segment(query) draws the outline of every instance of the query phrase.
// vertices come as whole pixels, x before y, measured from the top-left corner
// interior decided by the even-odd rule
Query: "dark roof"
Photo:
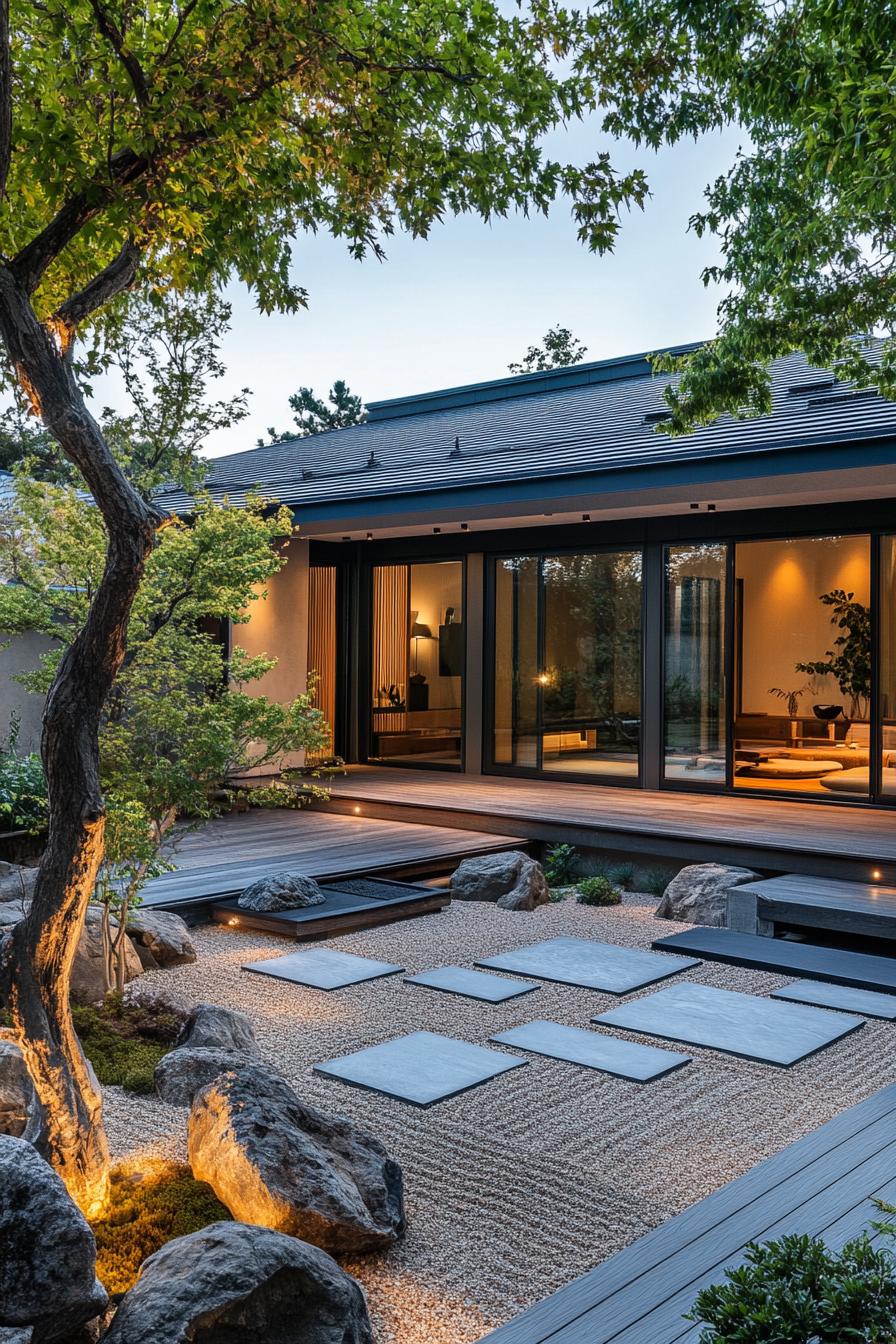
[[[646,356],[636,355],[371,404],[366,424],[258,448],[210,461],[207,484],[212,493],[239,503],[253,488],[294,507],[376,500],[472,487],[538,480],[760,453],[771,454],[788,449],[896,438],[896,404],[870,391],[856,391],[794,354],[776,362],[772,370],[773,412],[744,421],[727,416],[684,437],[671,438],[656,431],[664,413],[663,390],[670,379],[652,375]],[[160,501],[172,509],[189,507],[189,499],[179,489],[163,492]]]

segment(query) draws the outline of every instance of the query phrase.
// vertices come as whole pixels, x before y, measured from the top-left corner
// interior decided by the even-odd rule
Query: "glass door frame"
[[[555,546],[536,545],[510,551],[492,551],[485,554],[484,578],[485,582],[483,648],[483,733],[482,752],[483,770],[492,775],[639,789],[644,787],[645,763],[644,711],[646,690],[645,657],[648,584],[646,580],[647,548],[639,539],[629,543],[619,542],[602,544]],[[505,560],[534,559],[539,565],[536,598],[536,653],[539,669],[545,666],[545,633],[543,561],[546,557],[621,553],[641,556],[639,692],[640,696],[640,722],[637,769],[631,776],[602,775],[599,770],[586,773],[543,768],[543,739],[545,731],[543,706],[544,688],[542,683],[536,683],[536,766],[526,766],[495,761],[495,686],[497,567]]]
[[[467,620],[467,559],[465,554],[447,553],[443,555],[403,556],[376,555],[365,559],[360,577],[360,590],[363,600],[360,605],[358,676],[360,688],[358,707],[360,762],[384,768],[410,769],[462,773],[466,770],[467,750],[467,726],[466,717],[469,631]],[[415,761],[413,755],[400,759],[385,759],[371,755],[373,740],[373,707],[372,700],[373,640],[376,634],[373,621],[374,593],[374,572],[376,568],[402,566],[410,571],[415,565],[460,563],[461,607],[464,629],[464,673],[461,679],[460,730],[460,746],[459,761]]]

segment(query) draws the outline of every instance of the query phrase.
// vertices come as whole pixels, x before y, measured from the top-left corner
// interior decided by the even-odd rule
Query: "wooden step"
[[[896,993],[896,958],[868,954],[737,932],[723,928],[698,927],[693,929],[655,940],[652,945],[655,950],[690,955],[790,976],[820,980],[888,993]]]
[[[755,894],[758,902],[757,912],[760,919],[799,927],[822,928],[845,933],[896,940],[896,887],[882,884],[847,881],[800,874],[792,874],[743,885],[737,891]]]

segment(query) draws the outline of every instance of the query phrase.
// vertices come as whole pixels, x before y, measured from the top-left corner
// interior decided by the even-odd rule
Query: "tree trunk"
[[[98,774],[98,737],[102,708],[123,660],[128,620],[159,518],[126,480],[84,402],[72,370],[64,332],[60,346],[51,330],[36,318],[28,294],[8,268],[0,265],[0,336],[30,402],[71,462],[79,469],[104,519],[109,541],[104,572],[82,630],[63,656],[44,711],[41,752],[47,779],[50,809],[48,840],[28,916],[14,930],[4,972],[13,1022],[39,1099],[45,1108],[51,1159],[76,1202],[87,1212],[100,1208],[108,1189],[108,1149],[103,1128],[100,1091],[74,1031],[69,1004],[70,973],[78,939],[103,853],[104,809]]]

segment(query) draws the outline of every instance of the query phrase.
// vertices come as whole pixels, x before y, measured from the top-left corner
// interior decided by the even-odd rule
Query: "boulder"
[[[0,928],[10,928],[19,923],[24,916],[30,903],[17,900],[6,899],[0,903]]]
[[[124,1296],[102,1344],[236,1344],[240,1341],[256,1340],[279,1344],[373,1344],[365,1299],[360,1286],[323,1251],[270,1229],[237,1223],[217,1223],[168,1243],[146,1260],[136,1285]]]
[[[154,1071],[154,1081],[157,1095],[169,1104],[186,1107],[192,1105],[195,1096],[225,1072],[239,1070],[255,1060],[244,1054],[219,1048],[186,1046],[172,1050],[162,1057]]]
[[[713,863],[688,866],[682,869],[666,888],[655,913],[657,917],[712,927],[723,927],[727,924],[728,904],[728,893],[731,888],[758,880],[758,874],[745,868]]]
[[[189,935],[188,927],[182,918],[174,913],[149,909],[138,908],[131,913],[128,919],[127,930],[145,970],[192,963],[198,958]]]
[[[322,904],[326,898],[315,880],[301,873],[282,871],[265,876],[244,889],[238,900],[238,905],[244,909],[266,912],[273,912],[307,907]]]
[[[506,910],[531,910],[549,901],[549,889],[541,865],[521,850],[468,858],[462,861],[451,877],[450,892],[452,899],[493,902]]]
[[[210,1003],[200,1003],[193,1008],[177,1041],[177,1048],[215,1048],[239,1053],[256,1058],[261,1058],[250,1019],[243,1013]]]
[[[0,1038],[0,1134],[25,1139],[45,1155],[45,1129],[43,1111],[35,1092],[20,1047],[12,1041]]]
[[[146,983],[142,978],[126,985],[122,998],[125,1005],[144,1013],[148,1022],[140,1028],[152,1036],[167,1039],[176,1040],[184,1031],[191,1012],[190,1004],[186,998],[170,990]],[[153,1026],[162,1029],[153,1032]]]
[[[174,1105],[190,1106],[197,1092],[210,1085],[222,1072],[238,1070],[262,1060],[250,1020],[245,1014],[213,1004],[199,1003],[189,1014],[177,1040],[176,1047],[160,1060],[154,1072],[156,1090],[162,1099]]]
[[[25,1140],[7,1136],[0,1137],[0,1326],[32,1326],[34,1344],[62,1339],[104,1310],[108,1297],[95,1276],[96,1248],[89,1224],[69,1196],[61,1179]]]
[[[0,861],[0,903],[19,902],[30,899],[36,883],[39,869],[35,867],[12,864],[4,861]]]
[[[71,995],[77,1001],[88,1005],[102,1000],[109,988],[106,978],[102,939],[102,912],[99,906],[90,906],[88,910],[72,968]],[[127,982],[141,975],[143,967],[130,939],[125,936],[125,977]],[[119,928],[114,918],[112,922],[113,929]]]
[[[195,1178],[209,1183],[236,1219],[257,1223],[306,1240],[327,1250],[354,1253],[386,1248],[403,1235],[405,1227],[402,1171],[380,1142],[341,1117],[327,1116],[303,1104],[285,1080],[258,1066],[249,1066],[236,1073],[226,1073],[195,1097],[188,1125],[188,1154]]]

